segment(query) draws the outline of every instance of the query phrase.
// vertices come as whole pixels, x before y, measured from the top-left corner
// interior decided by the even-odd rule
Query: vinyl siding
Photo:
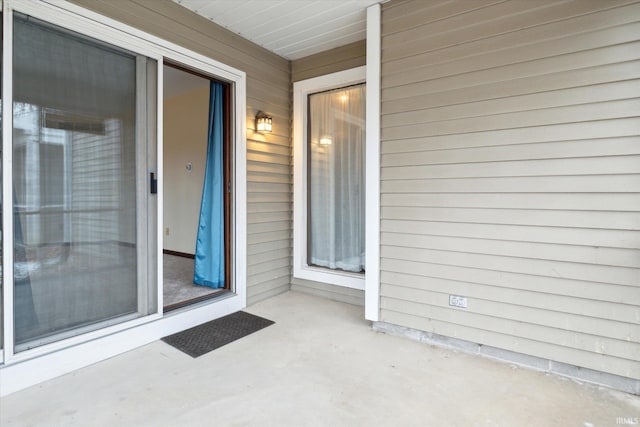
[[[364,40],[292,61],[292,81],[295,82],[317,77],[366,65],[366,42]],[[356,305],[364,306],[364,291],[313,281],[291,277],[292,289],[298,291]]]
[[[383,5],[382,25],[381,182],[381,317],[383,321],[640,380],[640,74],[640,3],[622,0],[530,1],[503,1],[484,0],[451,2],[393,1]],[[468,309],[449,308],[448,295],[467,296]]]
[[[292,200],[290,132],[290,62],[248,41],[168,0],[119,0],[115,1],[73,0],[77,4],[246,72],[247,76],[247,185],[248,219],[247,254],[247,301],[249,305],[290,289]],[[271,134],[262,135],[254,133],[254,116],[260,109],[273,115],[274,130]]]
[[[319,282],[296,278],[292,278],[292,290],[318,296],[332,300],[360,306],[364,306],[364,291],[356,289],[350,288]]]
[[[303,58],[292,61],[292,81],[295,82],[341,71],[366,65],[366,41],[363,40]]]

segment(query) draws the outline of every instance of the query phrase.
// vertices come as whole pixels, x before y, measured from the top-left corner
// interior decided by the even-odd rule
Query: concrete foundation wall
[[[582,368],[577,366],[494,347],[471,342],[455,338],[448,337],[437,334],[404,327],[383,322],[374,322],[373,330],[384,333],[404,337],[427,344],[446,348],[486,357],[534,369],[553,373],[586,382],[604,386],[634,394],[640,395],[640,380],[632,379],[589,369]]]

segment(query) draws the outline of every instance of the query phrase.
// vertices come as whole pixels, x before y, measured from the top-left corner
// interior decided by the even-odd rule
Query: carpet
[[[166,343],[191,356],[196,358],[216,349],[260,330],[275,323],[270,320],[244,312],[240,311],[186,330],[166,337],[161,339]]]
[[[213,294],[220,291],[211,287],[193,285],[194,265],[194,260],[189,258],[181,257],[173,255],[163,254],[163,276],[163,299],[165,307],[191,300],[207,295]]]

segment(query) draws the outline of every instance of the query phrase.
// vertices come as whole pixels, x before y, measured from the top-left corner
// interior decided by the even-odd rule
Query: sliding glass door
[[[155,234],[147,229],[155,216],[149,172],[155,147],[156,61],[29,17],[15,13],[13,23],[13,160],[14,339],[16,352],[149,314],[157,311],[156,283],[148,274],[155,270],[153,252]]]

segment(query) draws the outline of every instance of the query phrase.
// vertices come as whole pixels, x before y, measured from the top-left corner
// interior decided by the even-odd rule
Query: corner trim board
[[[373,321],[379,321],[380,303],[380,122],[381,82],[381,4],[376,4],[367,8],[366,79],[367,83],[366,94],[366,180],[366,263],[367,267],[365,281],[365,319]]]

